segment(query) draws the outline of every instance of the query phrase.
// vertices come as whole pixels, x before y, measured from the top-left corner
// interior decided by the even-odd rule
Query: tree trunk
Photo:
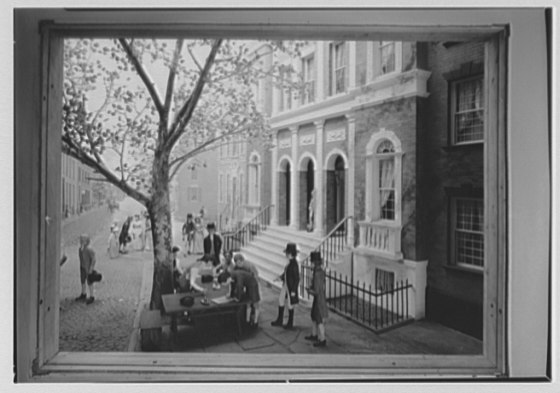
[[[162,304],[161,295],[168,294],[173,292],[172,278],[172,255],[171,250],[173,241],[170,205],[169,184],[169,164],[168,155],[164,153],[155,154],[152,178],[152,198],[148,207],[152,228],[154,260],[154,269],[153,282],[150,305],[150,309],[163,309]]]

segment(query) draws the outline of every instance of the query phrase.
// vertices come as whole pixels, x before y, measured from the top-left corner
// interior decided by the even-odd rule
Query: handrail
[[[341,251],[345,249],[348,243],[348,225],[343,225],[349,221],[353,220],[354,216],[346,216],[336,224],[332,230],[324,237],[320,243],[313,251],[319,251],[321,254],[325,268],[327,267],[330,260],[335,258],[339,255]],[[312,277],[310,273],[311,273],[310,255],[307,255],[306,258],[301,261],[301,273],[300,282],[301,290],[300,292],[302,297],[306,293],[305,288],[310,286]]]
[[[270,210],[275,205],[269,205],[262,209],[249,221],[235,232],[223,235],[224,246],[224,250],[238,249],[246,245],[255,238],[254,237],[263,232],[270,224]],[[234,247],[234,242],[237,243],[237,247]]]

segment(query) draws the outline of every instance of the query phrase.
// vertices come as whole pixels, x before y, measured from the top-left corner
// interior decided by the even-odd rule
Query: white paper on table
[[[224,304],[232,301],[234,299],[230,298],[229,298],[224,295],[213,299],[211,301],[216,304]]]

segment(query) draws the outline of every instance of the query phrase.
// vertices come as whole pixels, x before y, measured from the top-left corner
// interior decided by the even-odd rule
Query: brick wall
[[[419,208],[425,214],[421,218],[423,243],[430,245],[423,251],[429,261],[428,268],[428,295],[427,316],[476,336],[481,334],[481,317],[483,290],[483,275],[449,268],[449,238],[450,234],[449,221],[449,190],[482,191],[483,185],[483,143],[465,146],[449,146],[449,94],[448,90],[449,78],[466,75],[471,70],[481,69],[480,65],[484,63],[484,43],[451,44],[446,47],[442,44],[426,44],[426,59],[429,69],[432,73],[428,83],[429,97],[421,100],[418,120],[419,128],[419,196],[418,200]],[[464,309],[469,309],[472,323],[466,326],[461,315],[465,313]]]
[[[374,133],[379,132],[381,128],[394,132],[401,142],[403,152],[402,161],[402,223],[403,227],[401,245],[405,259],[418,260],[416,233],[416,126],[416,98],[405,98],[370,107],[356,112],[355,173],[355,215],[358,221],[364,220],[366,213],[366,147]]]

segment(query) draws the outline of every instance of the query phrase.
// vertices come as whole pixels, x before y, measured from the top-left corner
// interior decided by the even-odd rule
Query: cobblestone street
[[[139,213],[143,207],[127,197],[113,216],[105,206],[85,213],[77,218],[71,218],[63,223],[62,232],[64,250],[69,260],[61,267],[60,288],[60,339],[59,350],[64,351],[127,351],[133,326],[133,322],[138,305],[144,262],[152,258],[152,252],[132,252],[110,260],[107,250],[107,241],[111,222],[116,219],[120,224],[126,216]],[[78,238],[81,233],[89,233],[91,237],[91,244],[96,253],[96,268],[103,276],[102,281],[95,284],[95,302],[90,305],[73,300],[80,294],[81,288],[79,277]]]

